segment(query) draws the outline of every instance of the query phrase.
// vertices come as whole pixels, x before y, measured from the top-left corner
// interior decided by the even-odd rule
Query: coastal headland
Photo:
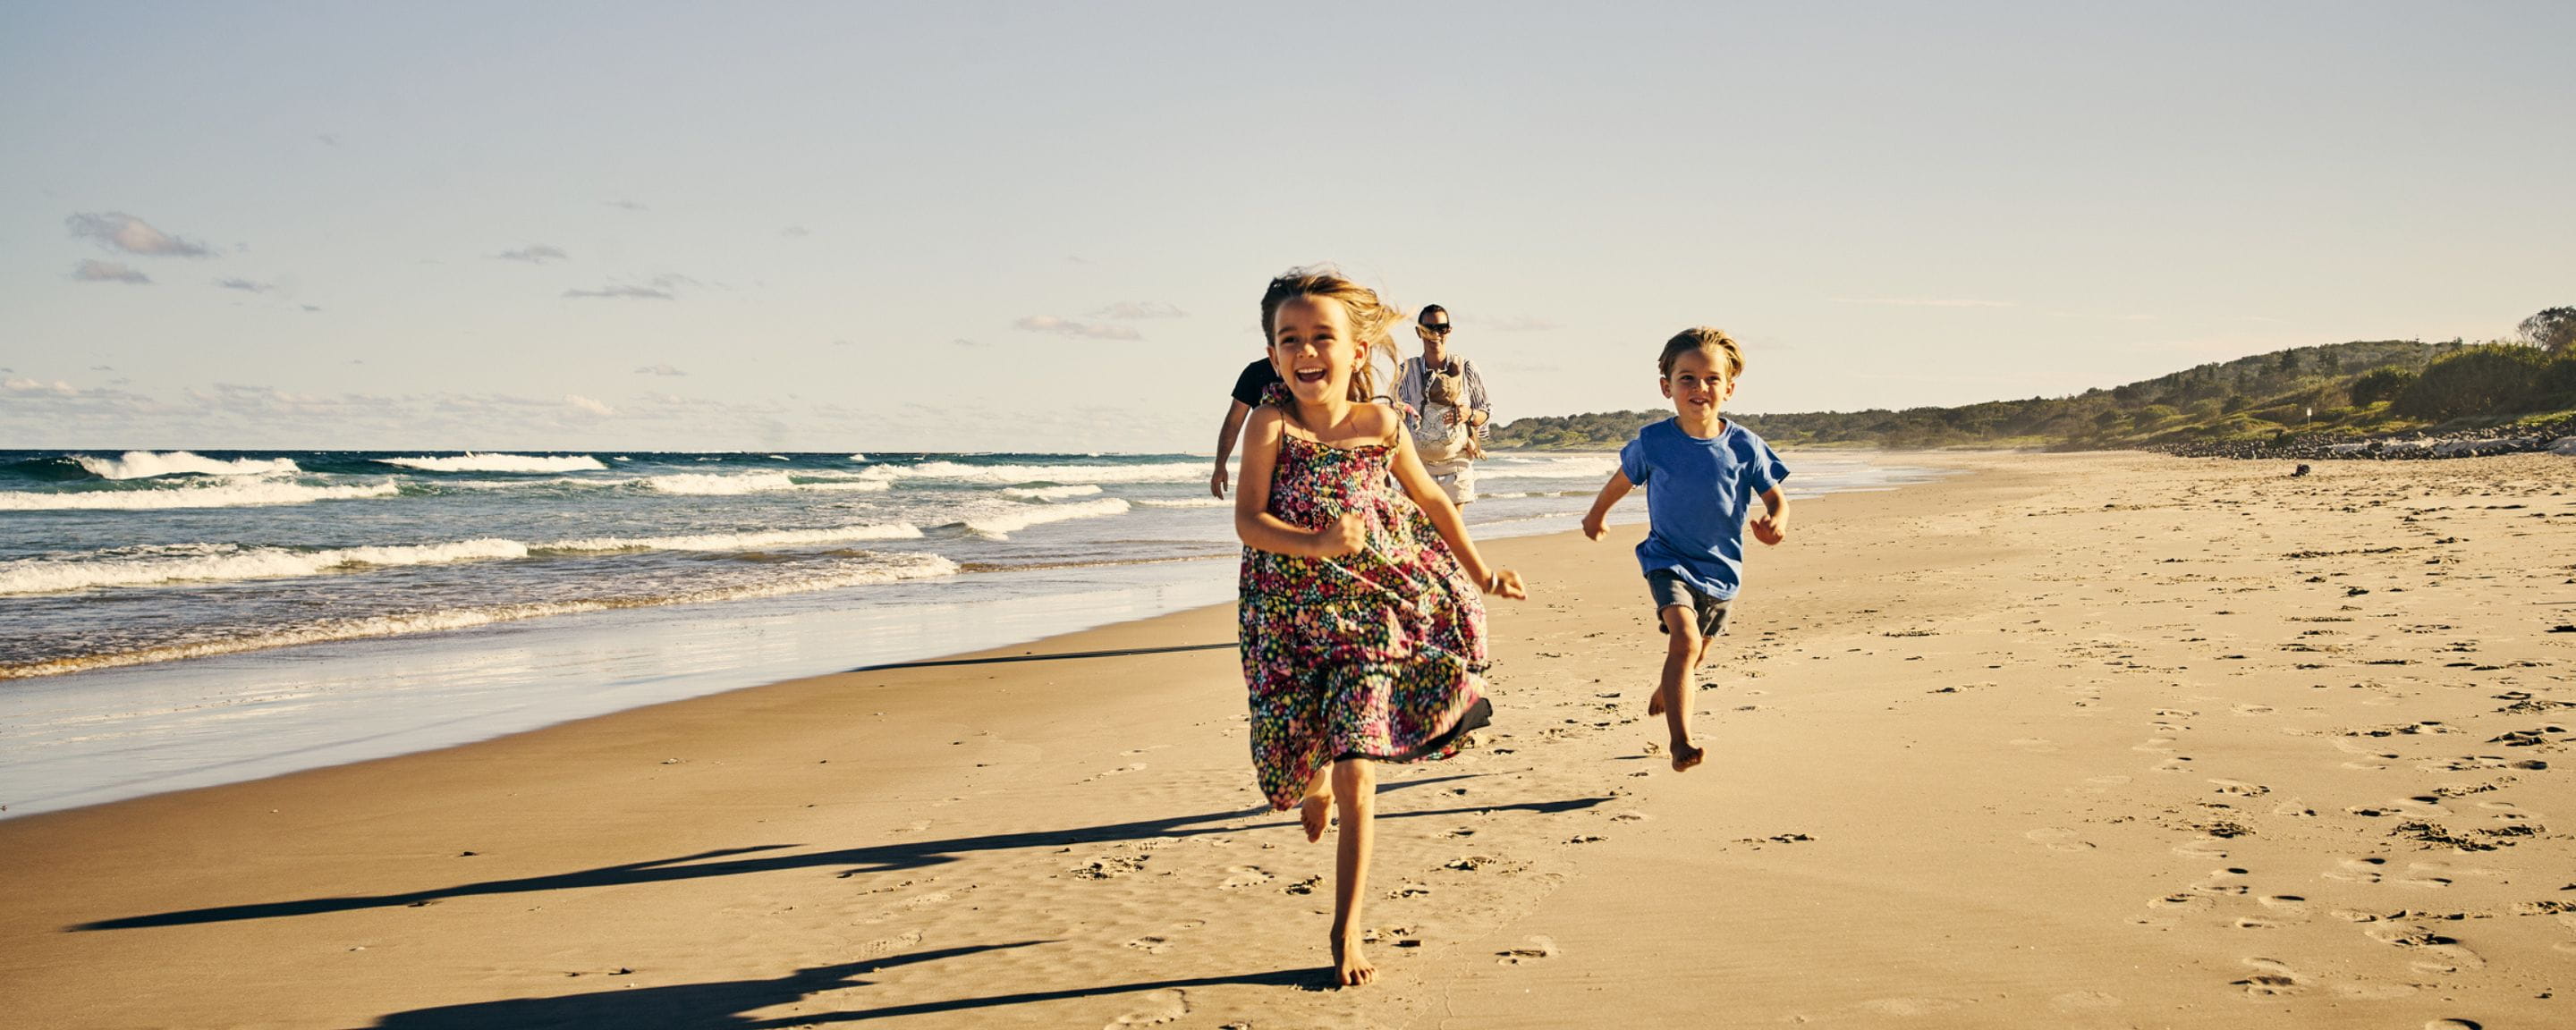
[[[1386,770],[1368,914],[1383,979],[1365,990],[1323,989],[1332,854],[1252,791],[1231,606],[1188,611],[931,663],[817,677],[654,706],[449,749],[0,821],[0,987],[11,1024],[49,1027],[1562,1026],[2538,1026],[2570,1023],[2576,972],[2576,467],[2546,453],[2408,463],[2329,462],[2293,479],[2287,463],[2092,453],[1924,456],[1960,471],[1944,481],[1803,500],[1790,543],[1753,554],[1748,589],[1695,694],[1711,758],[1690,774],[1669,773],[1643,708],[1662,653],[1628,548],[1642,527],[1492,542],[1531,584],[1530,601],[1493,605],[1495,729],[1457,760]]]

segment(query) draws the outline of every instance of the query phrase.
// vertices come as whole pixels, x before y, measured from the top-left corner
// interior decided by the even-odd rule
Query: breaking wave
[[[303,504],[317,501],[390,497],[400,492],[392,482],[349,486],[310,486],[286,482],[225,483],[215,485],[162,488],[89,490],[57,492],[0,492],[0,511],[125,510],[246,507]]]
[[[0,563],[0,595],[58,592],[103,587],[308,576],[343,568],[368,566],[387,567],[526,557],[529,549],[517,541],[487,538],[436,544],[303,550],[229,545],[193,545],[131,549],[121,554],[75,560],[35,560]]]
[[[608,467],[594,457],[587,455],[544,456],[540,455],[486,454],[469,452],[459,456],[429,456],[374,459],[382,464],[433,472],[551,473],[604,470]]]
[[[90,473],[102,479],[119,481],[185,474],[219,476],[286,474],[301,472],[299,466],[291,459],[236,459],[229,461],[207,458],[188,451],[160,452],[128,451],[118,458],[105,458],[83,455],[73,456],[73,460]]]
[[[776,547],[919,538],[924,535],[920,528],[908,523],[866,524],[803,530],[783,530],[649,537],[602,537],[567,540],[530,547],[530,552],[573,554],[647,550],[712,551],[745,550]]]
[[[1127,465],[973,465],[944,461],[931,461],[909,466],[874,465],[862,473],[879,478],[929,478],[993,484],[1049,483],[1064,484],[1092,484],[1190,482],[1206,478],[1208,465],[1198,462]]]
[[[663,594],[428,610],[358,618],[320,620],[241,635],[0,667],[0,679],[33,677],[296,645],[462,629],[529,618],[617,609],[727,601],[953,575],[960,571],[954,561],[935,554],[883,555],[859,552],[867,567],[766,583]]]

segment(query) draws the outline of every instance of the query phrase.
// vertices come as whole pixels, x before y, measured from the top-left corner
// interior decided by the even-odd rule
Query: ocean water
[[[1208,495],[1209,459],[1185,455],[680,453],[208,452],[0,452],[0,817],[466,742],[608,711],[798,676],[1003,644],[1232,598],[1236,554],[1229,504]],[[1571,529],[1614,463],[1608,454],[1497,454],[1479,466],[1483,499],[1466,510],[1479,538]],[[1791,454],[1793,494],[1885,488],[1932,475],[1869,454]]]

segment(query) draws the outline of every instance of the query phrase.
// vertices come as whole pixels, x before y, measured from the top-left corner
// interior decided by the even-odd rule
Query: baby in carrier
[[[1447,369],[1429,368],[1425,370],[1425,404],[1421,416],[1421,432],[1415,441],[1418,454],[1426,466],[1443,466],[1457,462],[1478,460],[1485,454],[1467,423],[1467,391],[1462,364]],[[1430,470],[1437,474],[1444,470],[1434,467]]]

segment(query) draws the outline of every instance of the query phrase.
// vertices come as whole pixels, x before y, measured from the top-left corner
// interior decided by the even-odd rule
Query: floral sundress
[[[1391,480],[1389,444],[1337,447],[1285,433],[1271,484],[1269,513],[1294,526],[1318,530],[1352,511],[1365,516],[1367,547],[1353,555],[1315,560],[1244,547],[1239,583],[1241,656],[1249,697],[1252,758],[1262,792],[1277,810],[1298,805],[1317,769],[1346,756],[1399,762],[1452,756],[1491,715],[1480,674],[1487,663],[1482,599],[1428,519]]]

